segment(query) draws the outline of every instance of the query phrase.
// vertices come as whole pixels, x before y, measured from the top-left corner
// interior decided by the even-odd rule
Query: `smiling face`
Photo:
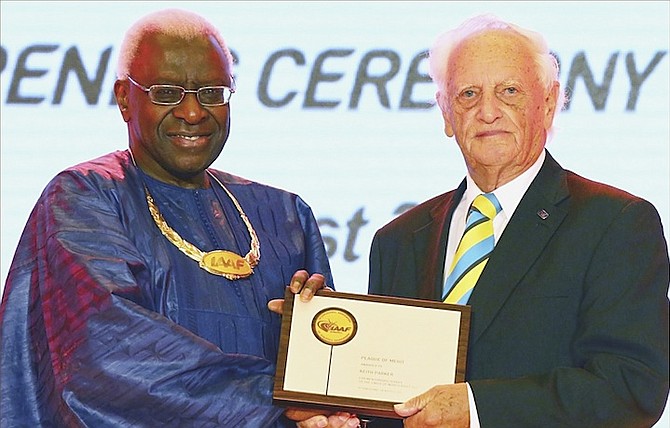
[[[139,166],[148,174],[162,181],[187,187],[201,187],[204,181],[204,171],[219,155],[228,137],[230,121],[230,105],[205,107],[199,103],[194,93],[187,93],[181,103],[175,106],[156,105],[152,103],[147,93],[126,80],[120,80],[115,83],[115,94],[124,119],[128,123],[130,147]],[[156,84],[167,84],[178,85],[188,89],[219,85],[232,86],[231,71],[223,51],[214,38],[205,36],[188,40],[174,36],[150,34],[140,42],[136,58],[130,69],[130,76],[137,82],[146,87]]]
[[[552,124],[558,87],[547,90],[540,82],[537,65],[533,61],[529,46],[522,37],[509,31],[493,30],[476,35],[460,44],[451,55],[449,62],[449,80],[446,97],[441,100],[445,125],[445,133],[450,137],[455,136],[471,174],[482,190],[490,191],[512,180],[530,167],[542,152],[545,144],[547,131]]]

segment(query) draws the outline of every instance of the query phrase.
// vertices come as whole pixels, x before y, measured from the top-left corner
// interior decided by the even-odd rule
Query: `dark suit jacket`
[[[468,303],[472,308],[466,377],[473,391],[482,427],[579,427],[650,426],[659,418],[666,403],[668,391],[668,298],[669,271],[668,250],[658,213],[649,202],[612,187],[591,181],[565,170],[547,153],[547,159],[511,218],[475,288]],[[465,180],[457,189],[424,202],[377,231],[371,248],[369,293],[439,300],[442,290],[446,242],[451,216],[465,189]],[[538,213],[543,210],[550,215],[543,219]]]

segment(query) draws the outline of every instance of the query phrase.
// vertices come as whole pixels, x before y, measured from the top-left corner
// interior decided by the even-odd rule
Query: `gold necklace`
[[[245,224],[250,235],[250,251],[243,257],[233,252],[225,250],[216,250],[204,252],[189,242],[185,240],[173,229],[166,222],[148,190],[147,185],[143,184],[150,213],[155,223],[163,235],[184,254],[199,263],[200,268],[212,274],[219,275],[231,280],[245,278],[253,274],[253,268],[257,266],[260,260],[260,244],[254,229],[239,203],[232,194],[214,174],[207,170],[207,174],[220,185],[230,198],[238,211],[242,220]],[[131,151],[131,159],[135,162]]]

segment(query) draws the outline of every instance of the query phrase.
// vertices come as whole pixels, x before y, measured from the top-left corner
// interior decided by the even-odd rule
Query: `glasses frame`
[[[186,93],[194,93],[199,103],[205,107],[214,107],[228,105],[233,94],[235,93],[234,80],[233,81],[233,87],[223,85],[205,86],[195,89],[187,89],[179,85],[163,84],[156,84],[146,87],[136,81],[129,75],[126,75],[127,79],[138,88],[146,93],[153,104],[165,106],[175,106],[180,104],[184,100]],[[151,92],[155,88],[168,88],[181,90],[181,98],[176,102],[163,102],[157,101],[152,97]],[[215,89],[223,89],[227,89],[230,93],[227,98],[221,103],[204,103],[201,99],[201,91]]]

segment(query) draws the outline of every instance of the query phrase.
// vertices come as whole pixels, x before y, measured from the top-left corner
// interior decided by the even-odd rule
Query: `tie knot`
[[[493,193],[485,193],[477,196],[474,200],[471,206],[471,210],[475,209],[488,218],[493,219],[502,209],[501,205],[496,197]]]

